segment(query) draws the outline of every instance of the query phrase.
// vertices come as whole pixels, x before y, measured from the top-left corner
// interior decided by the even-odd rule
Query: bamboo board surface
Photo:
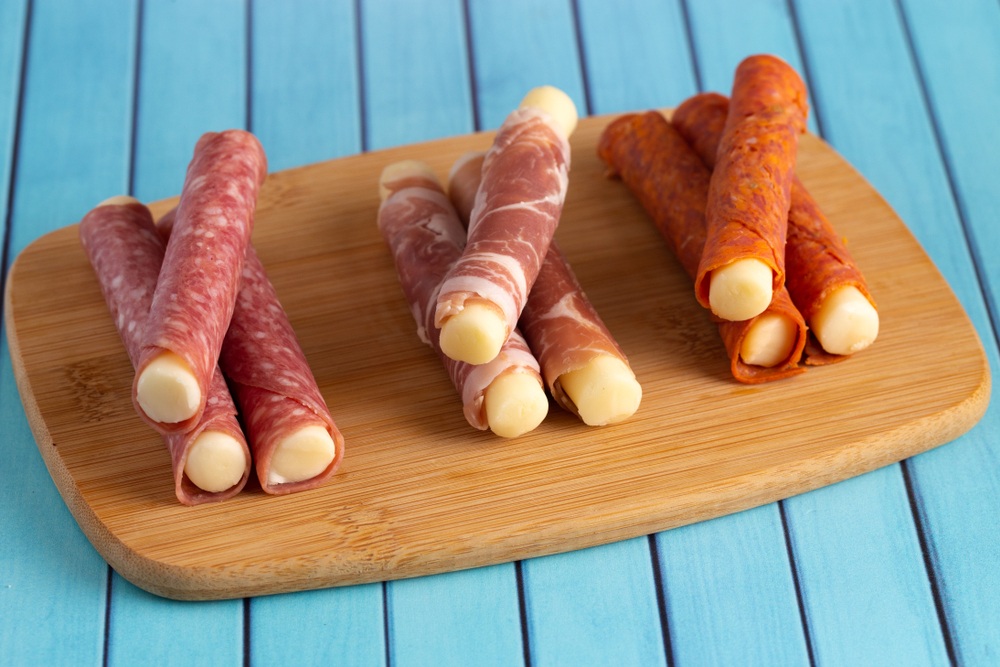
[[[388,253],[376,229],[377,178],[383,166],[398,159],[425,159],[444,179],[454,159],[469,149],[488,147],[493,133],[469,135],[349,157],[273,174],[263,186],[253,238],[346,441],[345,461],[334,479],[321,489],[283,497],[266,497],[252,481],[241,495],[227,502],[190,508],[176,503],[166,447],[133,412],[130,396],[132,371],[72,225],[41,237],[19,255],[9,274],[5,299],[6,325],[15,375],[39,450],[68,507],[98,551],[122,576],[154,594],[181,599],[213,599],[277,593],[429,574],[560,552],[646,534],[764,504],[875,469],[949,441],[971,428],[986,410],[990,393],[989,369],[976,333],[949,287],[902,222],[868,183],[828,146],[811,134],[802,140],[798,171],[862,266],[880,308],[881,333],[874,347],[841,364],[811,369],[798,377],[755,387],[733,381],[716,327],[694,300],[690,282],[621,182],[606,179],[594,146],[609,117],[583,118],[574,137],[570,190],[557,238],[591,299],[627,354],[645,393],[635,417],[620,425],[589,429],[553,406],[541,428],[510,441],[471,429],[438,358],[418,340]],[[174,203],[167,200],[151,205],[157,216]]]

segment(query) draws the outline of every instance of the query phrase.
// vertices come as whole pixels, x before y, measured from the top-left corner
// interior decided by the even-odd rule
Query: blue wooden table
[[[260,136],[274,170],[385,147],[497,127],[528,88],[548,82],[568,91],[584,115],[675,105],[697,90],[728,91],[735,64],[749,53],[774,52],[794,64],[811,86],[811,126],[862,172],[898,212],[943,272],[976,326],[996,377],[1000,220],[1000,7],[998,0],[639,0],[0,0],[0,222],[3,226],[3,275],[21,249],[43,233],[76,221],[99,200],[125,191],[151,201],[178,193],[194,141],[204,131],[243,126]],[[992,407],[978,426],[957,441],[861,477],[746,512],[650,536],[576,552],[431,577],[234,601],[184,604],[151,596],[116,575],[85,539],[57,492],[36,449],[16,388],[5,338],[0,364],[0,665],[254,664],[467,665],[702,665],[1000,665],[1000,411]]]

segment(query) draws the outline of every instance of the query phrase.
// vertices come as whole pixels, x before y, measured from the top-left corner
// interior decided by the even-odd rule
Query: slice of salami
[[[197,143],[180,198],[175,229],[167,248],[143,337],[133,390],[137,410],[149,421],[169,430],[187,431],[197,422],[233,311],[245,257],[252,230],[258,190],[266,175],[266,156],[254,135],[238,130],[204,134]]]
[[[519,326],[537,359],[551,395],[561,407],[576,415],[589,425],[600,425],[622,421],[637,411],[641,395],[641,388],[631,370],[626,356],[584,292],[566,257],[553,240],[519,319]],[[457,161],[450,172],[448,194],[462,222],[467,224],[481,179],[485,153],[469,153]],[[572,378],[581,373],[596,373],[591,382],[575,385]]]
[[[451,204],[433,173],[422,163],[405,162],[392,165],[385,170],[380,187],[383,200],[378,213],[378,227],[392,254],[401,286],[417,326],[418,337],[438,353],[462,401],[464,415],[469,424],[479,430],[491,429],[500,436],[513,437],[533,429],[545,416],[547,405],[538,363],[518,330],[514,329],[495,358],[486,363],[475,365],[448,358],[440,349],[440,332],[434,325],[434,309],[439,288],[448,270],[461,255],[465,240],[465,232]],[[502,384],[519,387],[525,395],[510,397],[511,403],[528,409],[524,419],[500,426],[496,414],[489,414],[493,403],[489,394]]]
[[[794,303],[811,327],[824,300],[835,291],[845,286],[855,287],[874,309],[876,305],[862,272],[848,250],[844,239],[837,233],[812,196],[798,178],[793,175],[785,251],[786,285]],[[703,93],[685,100],[673,113],[672,122],[709,168],[714,168],[719,144],[728,113],[729,99],[717,93]],[[827,353],[812,337],[806,349],[806,364],[821,365],[843,360],[849,356]]]
[[[164,253],[164,245],[156,232],[148,208],[134,200],[122,198],[91,210],[81,222],[79,229],[81,242],[93,267],[109,310],[131,362],[135,365],[139,360],[142,332],[146,323]],[[216,366],[212,375],[205,408],[198,423],[186,433],[161,431],[171,457],[176,498],[183,504],[193,505],[227,499],[240,491],[247,481],[251,465],[250,453],[236,417],[236,409],[220,370]],[[202,436],[215,437],[213,433],[231,438],[240,448],[245,462],[242,474],[237,481],[227,488],[217,491],[207,491],[197,486],[185,472],[189,453]]]
[[[598,153],[613,175],[618,176],[641,204],[687,273],[694,279],[706,238],[705,211],[709,188],[710,173],[699,157],[661,114],[651,111],[641,114],[629,114],[619,117],[607,126],[599,140]],[[743,383],[758,383],[788,377],[804,370],[798,365],[807,339],[805,322],[793,305],[784,288],[778,288],[767,310],[753,319],[741,321],[716,320],[729,356],[732,376]],[[746,363],[744,343],[755,326],[771,317],[779,318],[788,334],[784,344],[775,346],[788,351],[768,366]]]
[[[221,351],[219,364],[235,396],[253,455],[256,472],[262,489],[268,494],[281,495],[315,488],[326,482],[338,468],[344,454],[344,440],[332,417],[292,326],[252,244],[247,246],[240,286],[229,327]],[[162,217],[156,225],[160,233],[165,239],[173,235],[177,208]]]

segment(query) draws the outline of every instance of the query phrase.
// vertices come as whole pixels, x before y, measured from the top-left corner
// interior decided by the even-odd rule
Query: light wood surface
[[[454,159],[467,150],[489,146],[489,132],[380,151],[273,174],[263,188],[254,239],[346,441],[345,464],[322,489],[282,498],[267,497],[254,486],[227,503],[189,508],[175,502],[166,448],[133,412],[130,399],[131,369],[71,225],[44,236],[22,252],[11,269],[5,300],[7,331],[16,378],[38,447],[67,505],[96,548],[121,575],[154,594],[183,599],[231,598],[415,576],[558,552],[638,536],[771,502],[883,466],[951,440],[968,430],[986,410],[990,392],[989,370],[975,331],[944,280],[894,212],[842,158],[812,135],[801,142],[799,174],[849,243],[880,306],[882,329],[876,345],[845,363],[811,370],[797,378],[750,388],[732,380],[716,328],[693,299],[691,284],[621,183],[607,179],[594,149],[608,116],[583,119],[575,136],[569,196],[557,238],[596,307],[628,355],[644,390],[643,404],[631,421],[611,427],[588,428],[554,407],[541,428],[510,441],[471,429],[438,358],[418,340],[387,252],[375,228],[378,174],[391,160],[427,159],[443,178]],[[152,206],[160,214],[173,203],[165,200]]]

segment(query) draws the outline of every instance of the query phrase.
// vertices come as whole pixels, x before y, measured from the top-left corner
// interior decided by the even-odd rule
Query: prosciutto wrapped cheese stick
[[[587,425],[604,425],[624,421],[638,410],[642,392],[624,354],[586,296],[564,255],[553,240],[543,262],[519,320],[519,326],[538,361],[549,391],[560,406],[576,415]],[[480,182],[485,153],[475,152],[464,156],[453,166],[449,178],[448,194],[461,220],[467,224]]]
[[[738,321],[753,317],[766,310],[774,292],[783,286],[785,274],[784,251],[791,182],[796,158],[798,135],[806,130],[807,101],[805,86],[798,74],[781,59],[768,55],[748,57],[736,68],[731,107],[719,146],[716,166],[712,173],[706,211],[707,237],[695,281],[695,292],[700,303],[722,319]]]
[[[238,130],[204,134],[197,143],[182,189],[175,230],[168,245],[144,333],[132,393],[138,410],[148,421],[165,429],[184,431],[192,429],[205,405],[207,392],[234,306],[247,246],[250,240],[258,190],[267,173],[266,156],[254,135]]]
[[[274,495],[282,495],[314,488],[326,482],[338,468],[344,452],[344,440],[331,415],[291,324],[253,246],[249,243],[233,314],[221,351],[219,364],[235,396],[252,450],[256,473],[263,492]],[[174,234],[177,208],[166,214],[156,225],[163,239]]]
[[[110,313],[133,365],[138,362],[142,336],[164,254],[164,245],[156,232],[149,210],[134,198],[121,196],[101,203],[84,217],[79,228],[81,242],[95,272]],[[182,504],[191,505],[223,500],[237,494],[248,480],[252,458],[236,417],[236,410],[222,374],[216,365],[211,378],[204,411],[192,429],[183,433],[160,430],[170,454],[174,479],[175,495]]]
[[[807,352],[807,364],[817,365],[836,361],[868,347],[876,338],[879,330],[879,318],[875,303],[862,273],[850,254],[842,238],[836,232],[814,199],[798,178],[793,176],[785,250],[786,284],[793,301],[804,317],[821,350]],[[725,96],[715,93],[702,93],[686,100],[673,113],[672,122],[709,168],[714,168],[719,143],[728,112],[729,101]]]
[[[598,153],[613,175],[619,176],[646,211],[687,273],[695,278],[706,237],[705,210],[709,189],[710,173],[698,156],[661,114],[651,111],[643,114],[629,114],[619,117],[606,127],[599,140]],[[807,338],[804,320],[792,303],[787,291],[782,287],[775,292],[772,301],[764,312],[748,320],[738,321],[717,320],[719,331],[730,357],[732,376],[743,383],[758,383],[787,377],[803,370],[798,364]]]
[[[403,291],[417,325],[418,335],[439,354],[462,400],[466,419],[474,428],[489,430],[502,437],[515,437],[531,431],[541,423],[547,413],[548,405],[537,362],[520,333],[515,328],[502,344],[500,352],[484,364],[475,365],[451,359],[441,351],[440,333],[434,326],[434,310],[442,278],[461,255],[466,233],[434,173],[425,164],[415,161],[404,161],[388,165],[381,175],[379,188],[382,201],[378,216],[378,227],[392,254]]]
[[[433,326],[440,329],[441,350],[450,358],[475,364],[485,363],[496,356],[504,341],[515,327],[558,224],[567,188],[570,156],[569,137],[577,124],[577,112],[571,100],[559,89],[544,87],[529,92],[518,109],[511,113],[498,131],[483,168],[482,182],[472,214],[465,250],[444,279],[436,302]]]

